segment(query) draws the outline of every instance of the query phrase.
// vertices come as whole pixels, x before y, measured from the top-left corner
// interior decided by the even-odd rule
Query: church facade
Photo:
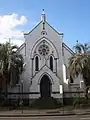
[[[63,41],[63,35],[62,33],[58,33],[51,25],[50,26],[46,20],[46,17],[44,11],[43,12],[41,16],[41,20],[37,26],[31,31],[28,33],[24,33],[25,41],[25,43],[21,45],[21,46],[18,50],[19,53],[23,55],[24,61],[24,70],[20,78],[22,82],[23,79],[23,90],[24,92],[28,92],[30,93],[28,97],[33,100],[33,99],[37,99],[45,97],[52,97],[58,100],[61,100],[63,97],[63,92],[77,91],[76,90],[76,88],[79,87],[81,82],[79,78],[73,80],[73,79],[70,75],[69,77],[68,69],[67,71],[69,59],[74,53]]]

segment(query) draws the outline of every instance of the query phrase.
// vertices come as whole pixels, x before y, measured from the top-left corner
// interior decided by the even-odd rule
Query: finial
[[[78,40],[76,41],[77,43],[78,45]]]
[[[45,14],[44,9],[42,9],[42,14]]]
[[[42,10],[41,21],[45,22],[46,18],[45,13],[43,8]]]

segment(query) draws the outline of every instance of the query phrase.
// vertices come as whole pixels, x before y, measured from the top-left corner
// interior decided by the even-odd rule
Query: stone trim
[[[62,47],[64,47],[66,49],[73,55],[76,54],[64,43],[62,43]]]
[[[34,32],[34,28],[35,30],[40,24],[41,22],[42,24],[42,21],[38,23],[30,32],[26,33],[23,34],[25,35],[29,35],[33,30]]]

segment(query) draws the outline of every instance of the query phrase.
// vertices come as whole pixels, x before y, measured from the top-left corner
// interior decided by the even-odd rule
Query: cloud
[[[20,30],[18,26],[24,26],[27,22],[27,18],[25,16],[21,16],[17,14],[14,13],[10,15],[6,15],[0,16],[0,43],[4,43],[10,39],[8,38],[11,38],[11,42],[20,46],[24,41],[23,34],[24,33]]]

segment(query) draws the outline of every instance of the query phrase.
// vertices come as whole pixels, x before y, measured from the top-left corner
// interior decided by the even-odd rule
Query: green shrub
[[[77,98],[73,100],[73,106],[81,104],[88,104],[88,101],[85,99]]]

